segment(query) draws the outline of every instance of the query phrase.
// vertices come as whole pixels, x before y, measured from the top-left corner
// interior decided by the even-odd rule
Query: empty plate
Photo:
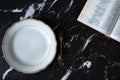
[[[44,23],[41,21],[33,19],[24,19],[26,20],[22,20],[15,23],[11,26],[10,27],[6,32],[3,39],[2,47],[4,56],[9,65],[13,67],[17,71],[29,74],[35,73],[40,71],[41,70],[45,69],[52,61],[54,59],[56,52],[56,47],[57,45],[54,33],[49,26]]]

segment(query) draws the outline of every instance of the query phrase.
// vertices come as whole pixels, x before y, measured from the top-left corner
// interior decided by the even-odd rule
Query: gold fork
[[[60,53],[59,62],[58,60],[59,65],[64,66],[64,64],[62,54],[62,48],[63,36],[63,31],[60,31],[59,34],[60,46]]]

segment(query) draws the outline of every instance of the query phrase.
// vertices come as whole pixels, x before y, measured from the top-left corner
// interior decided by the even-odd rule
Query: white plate
[[[3,39],[2,47],[4,56],[9,65],[11,66],[18,71],[29,74],[35,73],[40,71],[44,69],[51,63],[55,56],[56,52],[56,45],[57,45],[54,33],[50,28],[49,26],[42,22],[34,19],[28,19],[20,21],[19,21],[13,24],[6,32]]]

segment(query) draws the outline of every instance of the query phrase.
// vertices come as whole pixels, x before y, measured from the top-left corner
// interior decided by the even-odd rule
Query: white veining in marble
[[[108,67],[109,67],[111,66],[105,65],[104,74],[105,72],[104,79],[107,80],[108,80],[108,74],[107,76],[108,72],[107,74]]]
[[[60,54],[57,59],[58,60],[62,59],[61,58]]]
[[[84,62],[83,62],[80,67],[76,69],[72,68],[73,65],[75,65],[73,61],[73,63],[71,67],[70,66],[70,70],[69,68],[66,73],[64,74],[66,75],[62,75],[64,76],[60,79],[63,80],[67,80],[69,76],[70,76],[73,71],[76,71],[82,68],[89,68],[87,69],[91,68],[92,64],[92,62],[88,60]],[[77,40],[78,38],[78,34],[76,35],[77,34],[73,35],[72,35],[70,40],[68,42],[64,43],[64,49],[65,47],[69,48],[71,46],[70,43],[74,41],[72,40]],[[84,51],[88,44],[93,40],[96,35],[96,33],[95,33],[90,36],[88,38],[85,42],[84,47],[83,45],[82,51]],[[59,60],[59,57],[58,58]],[[79,60],[79,59],[78,58],[78,60]]]
[[[91,35],[86,41],[82,49],[83,52],[87,46],[93,39],[96,34],[97,33],[95,33]]]
[[[72,42],[73,40],[77,40],[78,38],[78,34],[75,34],[71,37],[70,42]]]
[[[28,18],[32,18],[36,10],[37,10],[41,11],[44,7],[46,3],[47,0],[45,0],[41,3],[38,3],[36,8],[35,9],[35,4],[31,4],[26,11],[25,15],[21,17],[20,16],[20,20]]]
[[[18,12],[22,12],[23,10],[24,9],[20,9],[16,8],[17,9],[13,9],[12,12],[14,13]]]
[[[49,8],[48,7],[48,12],[52,7],[58,0],[54,0],[51,4]]]
[[[77,25],[73,26],[67,29],[66,31],[69,31],[78,27],[80,27],[80,25]]]
[[[52,29],[55,30],[59,27],[60,23],[59,23]]]
[[[64,44],[64,48],[67,48],[65,47],[70,48],[71,46],[71,44],[70,44],[73,40],[77,40],[78,38],[78,34],[73,34],[75,35],[72,35],[70,40],[68,42],[62,43]]]
[[[70,69],[68,70],[67,70],[66,74],[60,79],[63,80],[67,80],[67,79],[70,75],[72,72],[72,70]]]
[[[61,12],[62,14],[62,9],[56,16],[58,20],[60,16]]]
[[[69,5],[67,9],[66,9],[64,13],[68,12],[72,6],[72,5],[74,1],[72,0],[71,0]]]
[[[107,75],[107,71],[105,70],[104,72],[105,74],[104,78],[106,79],[104,80],[108,80]]]
[[[38,10],[38,8],[40,12],[44,7],[47,1],[48,0],[43,0],[43,2],[38,4],[37,6],[39,6],[35,9]]]
[[[115,62],[111,65],[110,66],[110,67],[119,66],[120,66],[120,63],[116,62]]]
[[[50,11],[47,13],[54,14],[55,16],[55,11],[53,10],[51,11]]]
[[[71,38],[70,42],[73,41],[75,36],[71,36],[73,37]]]
[[[67,42],[64,44],[64,48],[70,48],[71,46],[69,42]]]
[[[35,11],[34,7],[34,3],[33,5],[32,3],[26,11],[25,15],[22,17],[20,17],[20,20],[25,19],[29,17],[32,17]]]
[[[87,61],[83,63],[83,69],[85,67],[90,68],[92,64],[92,62],[91,61]]]
[[[3,75],[2,80],[6,80],[5,79],[9,72],[10,72],[14,69],[11,67],[5,71]]]
[[[8,10],[4,10],[0,9],[0,12],[5,12],[3,13],[10,12],[15,13],[19,13],[23,11],[23,8],[20,9],[16,8],[17,9]]]
[[[87,61],[83,62],[83,63],[79,68],[75,69],[72,68],[72,67],[74,64],[74,62],[68,71],[67,69],[67,71],[63,77],[62,76],[61,80],[67,80],[69,76],[70,76],[74,69],[75,72],[76,71],[80,69],[85,67],[90,68],[92,64],[92,62],[91,61]],[[78,58],[78,60],[79,60],[79,59]]]

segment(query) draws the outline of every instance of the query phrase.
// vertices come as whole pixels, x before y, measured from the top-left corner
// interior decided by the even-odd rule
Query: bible
[[[81,15],[79,15],[77,20],[82,23],[98,31],[111,38],[119,42],[120,42],[120,0],[87,0],[87,1],[80,14]]]

